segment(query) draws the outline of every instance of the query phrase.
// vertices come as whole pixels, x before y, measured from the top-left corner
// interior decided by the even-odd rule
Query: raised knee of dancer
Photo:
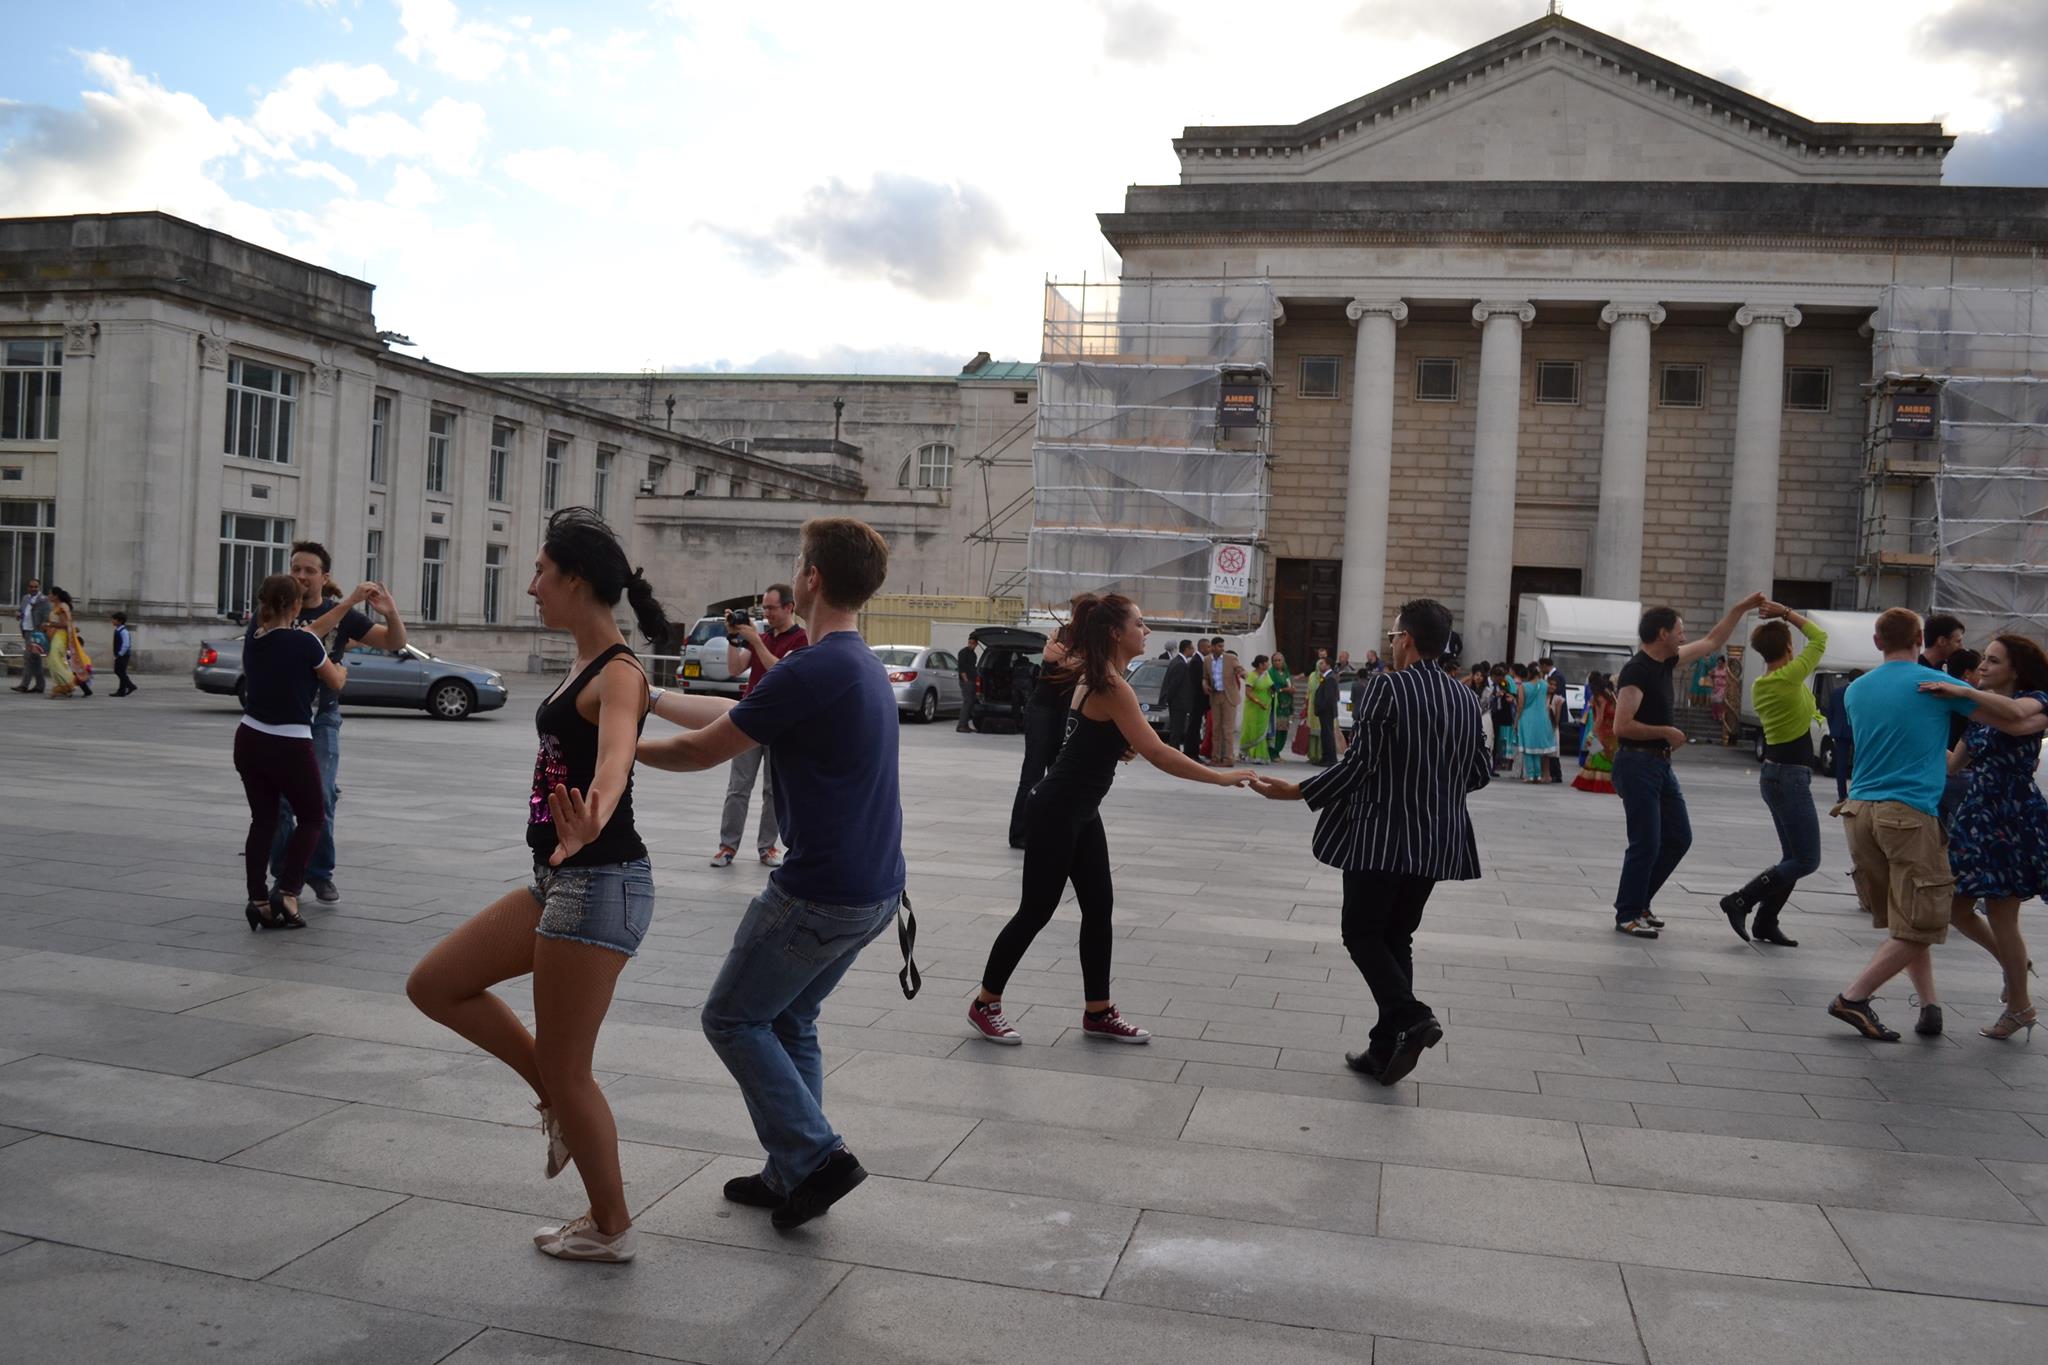
[[[416,966],[406,979],[405,992],[409,1001],[425,1015],[438,1019],[443,1011],[446,1001],[445,993],[436,988],[429,973],[420,966]]]

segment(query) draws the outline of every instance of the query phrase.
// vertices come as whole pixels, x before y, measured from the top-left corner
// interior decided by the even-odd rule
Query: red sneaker
[[[1122,1016],[1113,1004],[1102,1018],[1093,1018],[1084,1011],[1083,1030],[1086,1036],[1124,1043],[1141,1044],[1148,1042],[1152,1035],[1146,1030],[1131,1023]]]
[[[1023,1041],[1021,1036],[1003,1015],[1000,1001],[984,1002],[977,1000],[971,1002],[968,1012],[970,1022],[985,1040],[1001,1045],[1021,1045]]]

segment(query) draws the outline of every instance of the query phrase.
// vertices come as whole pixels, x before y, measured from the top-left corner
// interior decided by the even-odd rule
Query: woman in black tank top
[[[1001,1013],[1003,987],[1036,936],[1050,920],[1067,883],[1072,881],[1082,918],[1079,949],[1084,979],[1084,1035],[1126,1043],[1146,1043],[1151,1034],[1121,1017],[1110,997],[1113,892],[1108,851],[1098,806],[1112,785],[1118,763],[1132,753],[1175,776],[1220,786],[1244,786],[1252,779],[1249,770],[1215,770],[1166,745],[1144,718],[1123,673],[1130,662],[1144,654],[1148,631],[1133,601],[1115,593],[1098,598],[1091,594],[1076,599],[1066,635],[1072,648],[1057,665],[1053,680],[1071,682],[1073,693],[1059,754],[1028,796],[1025,808],[1025,854],[1020,907],[993,944],[977,998],[970,1005],[969,1022],[988,1041],[1015,1046],[1023,1040]]]
[[[585,1214],[534,1234],[537,1249],[564,1260],[632,1260],[636,1240],[624,1198],[614,1118],[589,1068],[592,1051],[618,976],[650,925],[653,901],[651,870],[633,819],[631,770],[650,695],[646,678],[612,614],[622,595],[629,600],[641,631],[654,643],[667,638],[669,625],[648,584],[602,521],[586,509],[569,507],[552,516],[530,588],[544,624],[572,635],[577,653],[568,678],[535,712],[538,746],[526,808],[526,841],[533,854],[533,885],[500,897],[433,948],[410,973],[407,994],[424,1013],[510,1065],[534,1090],[547,1144],[545,1174],[552,1179],[573,1159],[590,1200]],[[532,1034],[490,986],[532,973],[536,1027]]]

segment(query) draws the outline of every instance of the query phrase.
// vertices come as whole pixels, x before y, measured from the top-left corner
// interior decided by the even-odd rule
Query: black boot
[[[1745,922],[1751,908],[1764,902],[1776,891],[1778,884],[1774,869],[1761,873],[1740,889],[1722,898],[1719,904],[1736,934],[1746,943],[1752,939]]]
[[[1781,947],[1797,947],[1797,941],[1786,936],[1779,927],[1778,921],[1780,912],[1791,894],[1791,887],[1783,887],[1775,890],[1757,907],[1752,934],[1754,941]]]

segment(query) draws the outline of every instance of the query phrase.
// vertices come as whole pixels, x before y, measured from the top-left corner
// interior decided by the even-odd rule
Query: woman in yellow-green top
[[[1814,753],[1810,731],[1820,713],[1809,682],[1827,647],[1827,634],[1796,611],[1772,601],[1758,608],[1765,621],[1752,632],[1749,648],[1765,669],[1753,686],[1753,704],[1764,731],[1765,748],[1760,780],[1761,795],[1773,819],[1781,846],[1781,861],[1720,901],[1722,909],[1740,938],[1787,947],[1798,946],[1779,929],[1779,914],[1799,879],[1819,869],[1820,839],[1817,814],[1811,793]],[[1805,636],[1804,648],[1794,657],[1794,626]],[[1753,927],[1744,927],[1751,909],[1756,910]]]

